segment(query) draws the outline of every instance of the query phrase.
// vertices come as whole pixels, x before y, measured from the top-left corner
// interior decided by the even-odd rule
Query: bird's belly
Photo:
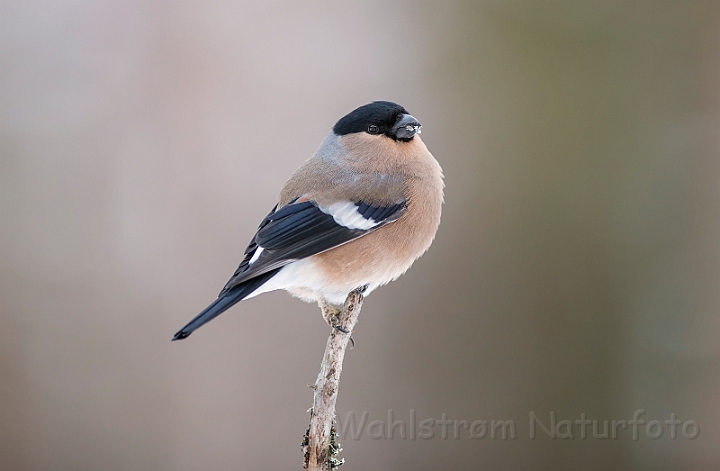
[[[294,296],[308,302],[315,302],[322,298],[333,304],[342,304],[350,291],[367,283],[354,284],[346,278],[339,280],[331,276],[327,276],[325,271],[319,268],[314,256],[291,263],[285,266],[273,277],[251,294],[247,299],[263,293],[280,289],[284,289]],[[370,287],[369,292],[378,285]]]

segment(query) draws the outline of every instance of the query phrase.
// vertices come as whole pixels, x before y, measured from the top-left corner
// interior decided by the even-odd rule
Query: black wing
[[[329,209],[321,209],[314,201],[295,202],[295,200],[279,209],[275,208],[262,222],[255,236],[245,251],[245,257],[234,274],[223,289],[221,295],[236,286],[250,279],[276,269],[294,261],[312,256],[348,242],[396,220],[403,214],[406,208],[405,200],[395,204],[378,206],[356,201],[349,211],[355,211],[360,216],[371,223],[373,227],[365,229],[347,227],[337,221]],[[256,256],[258,249],[261,253]]]

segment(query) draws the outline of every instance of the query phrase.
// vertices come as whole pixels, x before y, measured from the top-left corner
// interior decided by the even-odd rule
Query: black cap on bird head
[[[339,120],[332,129],[337,136],[342,136],[354,133],[365,132],[372,135],[383,135],[397,141],[410,141],[415,135],[421,133],[421,124],[400,105],[386,101],[377,101],[357,108]]]

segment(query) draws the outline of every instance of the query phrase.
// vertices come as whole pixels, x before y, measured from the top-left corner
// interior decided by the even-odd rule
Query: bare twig
[[[338,455],[341,450],[340,446],[335,440],[337,435],[334,428],[335,418],[335,407],[345,351],[358,318],[364,296],[356,289],[347,296],[342,312],[322,305],[323,315],[333,327],[327,343],[320,370],[316,383],[312,387],[314,391],[314,397],[309,426],[303,442],[304,468],[313,471],[321,471],[334,470],[345,461],[338,459]]]

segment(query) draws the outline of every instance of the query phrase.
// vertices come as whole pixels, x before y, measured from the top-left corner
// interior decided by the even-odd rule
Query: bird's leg
[[[322,315],[327,324],[338,331],[347,334],[351,332],[343,328],[338,324],[340,315],[342,310],[334,307],[328,303],[324,297],[322,297],[318,300],[318,304],[321,309]],[[354,349],[356,343],[351,335],[350,340]],[[362,287],[363,291],[367,287]],[[360,293],[359,289],[355,291]]]
[[[323,318],[327,323],[330,327],[337,328],[339,317],[342,311],[334,307],[330,304],[327,301],[323,296],[318,300],[318,304],[321,310]]]

